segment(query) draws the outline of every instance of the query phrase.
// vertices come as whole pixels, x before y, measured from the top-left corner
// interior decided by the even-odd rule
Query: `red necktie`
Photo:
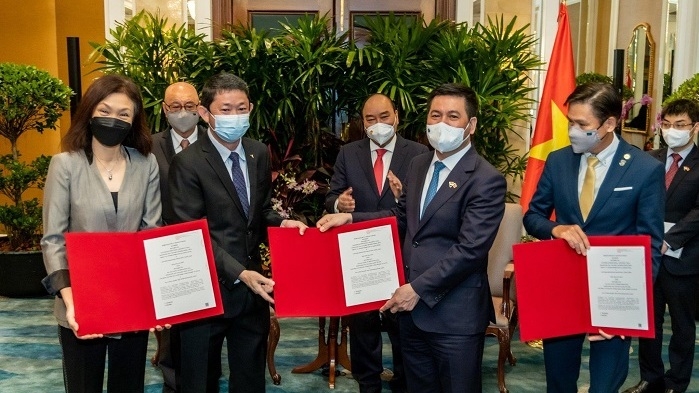
[[[680,155],[676,153],[672,153],[671,156],[673,159],[673,161],[665,175],[665,183],[666,189],[668,189],[679,168],[679,162],[682,158],[681,155]]]
[[[187,138],[184,138],[180,143],[180,148],[181,146],[182,150],[186,149],[189,145],[190,143]]]
[[[384,177],[383,172],[384,165],[383,167],[383,162],[382,158],[387,150],[385,149],[376,149],[377,157],[373,169],[379,195],[381,194],[383,187],[383,179]]]

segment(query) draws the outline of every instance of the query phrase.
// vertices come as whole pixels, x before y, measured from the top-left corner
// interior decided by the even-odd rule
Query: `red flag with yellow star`
[[[568,133],[567,109],[563,104],[575,87],[575,76],[571,37],[566,4],[562,1],[559,7],[557,32],[554,43],[542,94],[528,160],[523,182],[520,203],[524,211],[528,210],[529,204],[535,191],[549,153],[570,144]]]

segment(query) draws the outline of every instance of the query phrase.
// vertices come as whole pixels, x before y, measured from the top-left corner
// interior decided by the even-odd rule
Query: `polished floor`
[[[52,299],[13,299],[0,297],[0,393],[56,393],[63,392],[61,353],[56,334],[56,326],[51,313]],[[327,378],[319,371],[309,374],[294,374],[290,372],[293,367],[307,363],[315,357],[317,341],[317,321],[313,319],[281,319],[281,340],[275,357],[278,371],[282,376],[281,386],[274,386],[268,376],[268,393],[358,392],[357,384],[345,370],[337,379],[335,390],[328,389]],[[513,352],[518,359],[517,366],[507,368],[507,383],[511,393],[540,393],[545,391],[545,383],[542,351],[519,342],[515,337]],[[484,392],[497,392],[496,363],[498,348],[495,339],[487,338],[483,364]],[[146,391],[150,393],[161,392],[162,382],[158,369],[152,367],[146,358]],[[638,380],[637,358],[635,352],[631,354],[630,373],[626,385],[630,386]],[[695,364],[694,378],[687,392],[699,392],[699,365]],[[585,361],[579,382],[581,392],[587,392],[588,375]],[[227,383],[221,379],[221,392],[227,391]],[[155,339],[151,339],[150,355],[154,350]],[[390,359],[386,358],[385,365],[390,368]],[[383,391],[389,392],[387,385]]]

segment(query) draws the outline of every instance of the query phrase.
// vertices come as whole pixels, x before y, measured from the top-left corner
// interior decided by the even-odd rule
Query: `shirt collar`
[[[180,146],[181,142],[184,138],[178,133],[173,129],[171,127],[171,131],[170,133],[172,137],[173,141],[175,147]],[[193,143],[197,140],[198,134],[198,130],[194,129],[196,130],[186,139],[191,143],[189,144]]]
[[[612,132],[613,141],[603,150],[596,155],[601,165],[605,166],[609,166],[609,164],[613,158],[617,150],[619,145],[619,141],[615,133]],[[587,152],[583,154],[585,159],[592,155],[591,153]]]
[[[451,171],[461,159],[469,150],[472,146],[472,143],[469,143],[466,147],[457,152],[441,161],[446,167]],[[436,150],[433,154],[433,158],[431,164],[432,166],[436,161],[440,161],[437,157]]]
[[[243,147],[242,137],[236,148],[232,151],[227,148],[220,143],[213,135],[213,131],[210,129],[208,130],[209,138],[214,146],[221,156],[224,162],[230,158],[230,154],[235,151],[239,156],[245,163],[246,159],[245,151]]]
[[[677,153],[678,154],[682,157],[682,162],[686,159],[688,155],[691,151],[695,144],[691,144],[681,151],[674,151],[673,149],[669,148],[667,150],[667,154],[666,158],[669,158],[673,153]]]
[[[394,136],[389,143],[388,143],[383,147],[379,147],[373,140],[369,139],[370,143],[370,148],[371,152],[373,152],[381,148],[382,148],[392,153],[395,149],[396,141],[398,137],[397,133]]]

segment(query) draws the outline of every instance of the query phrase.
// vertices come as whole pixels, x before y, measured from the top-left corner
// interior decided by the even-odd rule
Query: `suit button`
[[[420,245],[419,244],[416,240],[415,243],[414,241],[412,245],[415,249],[416,248]]]
[[[251,236],[252,235],[252,231],[250,230],[248,230],[247,233],[248,236]]]

